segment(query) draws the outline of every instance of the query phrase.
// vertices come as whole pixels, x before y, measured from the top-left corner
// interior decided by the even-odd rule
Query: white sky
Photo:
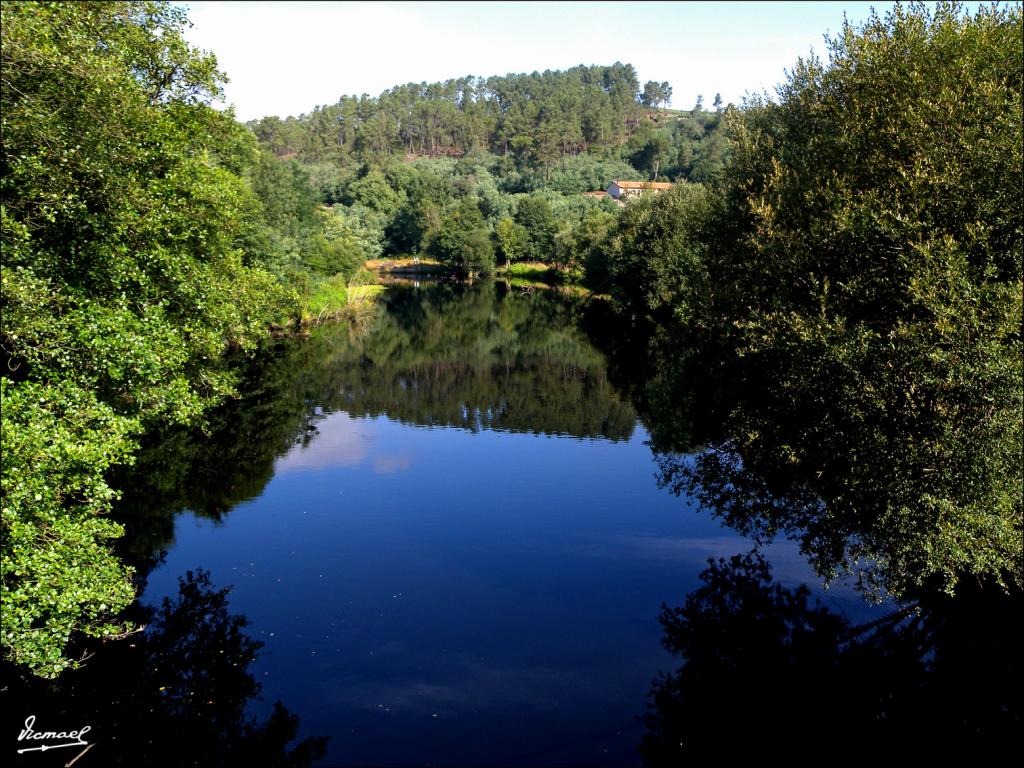
[[[871,2],[627,2],[448,2],[444,3],[336,2],[184,2],[194,26],[186,35],[192,44],[215,53],[221,68],[230,78],[225,97],[242,121],[273,114],[282,116],[308,113],[317,105],[336,103],[341,95],[378,94],[389,87],[410,82],[433,82],[466,75],[484,76],[567,68],[579,64],[632,63],[637,69],[641,85],[648,80],[669,81],[673,88],[673,107],[690,108],[700,93],[709,107],[717,91],[726,102],[739,103],[746,92],[773,91],[797,58],[813,49],[824,57],[823,34],[838,32],[845,12],[855,24],[867,17]],[[892,3],[873,3],[882,14]]]

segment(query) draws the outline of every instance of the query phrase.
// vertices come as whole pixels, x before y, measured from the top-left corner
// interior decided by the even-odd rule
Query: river
[[[556,292],[483,285],[394,286],[362,321],[317,327],[309,338],[283,342],[251,369],[241,387],[244,396],[216,413],[205,433],[181,430],[154,437],[134,469],[119,480],[126,493],[117,513],[128,529],[121,552],[140,572],[140,620],[150,624],[134,652],[105,648],[77,690],[93,701],[88,712],[65,703],[65,711],[95,718],[91,735],[114,762],[178,739],[178,750],[226,751],[228,765],[259,745],[266,765],[290,737],[330,737],[316,765],[638,765],[656,676],[677,671],[683,660],[665,649],[659,612],[709,584],[708,560],[748,553],[755,545],[691,501],[660,486],[649,430],[628,396],[632,365],[608,342],[622,324],[599,302]],[[795,593],[803,583],[827,613],[863,623],[888,615],[894,606],[870,604],[842,581],[826,590],[795,544],[782,540],[761,548],[775,585]],[[273,708],[278,700],[299,720],[291,730],[266,726],[288,720]],[[162,737],[125,734],[156,726],[174,724]],[[786,700],[782,677],[762,697]]]

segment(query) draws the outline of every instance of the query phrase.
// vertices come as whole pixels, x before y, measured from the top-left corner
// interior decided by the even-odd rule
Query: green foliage
[[[262,143],[279,156],[294,154],[309,162],[332,161],[342,166],[360,162],[382,163],[395,154],[411,156],[461,156],[482,148],[513,158],[520,167],[544,165],[593,148],[613,147],[626,133],[637,106],[638,79],[632,65],[617,63],[610,66],[579,66],[568,70],[485,78],[464,77],[439,83],[410,83],[387,90],[377,98],[343,96],[336,104],[319,106],[300,118],[267,117],[249,124]]]
[[[508,216],[499,221],[495,229],[495,235],[498,245],[498,253],[508,264],[520,260],[526,255],[530,245],[528,230],[522,225],[514,221]]]
[[[317,226],[320,233],[314,241],[319,245],[319,252],[307,259],[307,268],[317,274],[328,276],[339,274],[350,277],[360,269],[365,261],[380,257],[382,248],[381,243],[382,235],[379,223],[373,215],[361,208],[346,209],[338,204],[330,209],[322,208],[316,212]]]
[[[860,541],[848,544],[842,560],[876,556],[884,562],[895,590],[932,578],[950,589],[966,573],[1022,580],[1021,362],[1022,226],[1018,202],[1024,194],[1019,122],[1024,64],[1020,7],[981,10],[972,18],[953,5],[897,7],[883,19],[874,15],[859,31],[848,24],[830,45],[828,66],[811,59],[799,62],[776,104],[752,104],[747,121],[735,127],[732,199],[748,238],[735,257],[744,263],[738,286],[749,309],[738,317],[742,350],[769,359],[780,372],[770,385],[774,397],[798,403],[814,419],[799,447],[750,418],[740,450],[752,456],[792,450],[791,464],[825,470],[819,486],[837,522],[859,520]],[[840,479],[829,465],[841,461],[855,479]],[[847,435],[841,455],[831,445],[836,434]],[[832,549],[826,563],[841,557]]]
[[[263,217],[268,226],[296,239],[308,225],[317,198],[309,182],[308,174],[299,163],[293,160],[280,160],[271,153],[264,150],[250,175],[252,188],[263,204]]]
[[[394,190],[386,177],[380,171],[371,171],[370,173],[349,185],[347,193],[348,199],[344,201],[350,205],[356,203],[361,204],[384,217],[392,216],[401,204],[401,199],[398,193]]]
[[[574,277],[582,277],[584,273],[589,276],[589,286],[594,287],[606,287],[609,283],[606,252],[608,240],[617,222],[617,212],[610,212],[598,206],[588,208],[582,217],[561,230],[556,238],[554,263],[564,272]]]
[[[566,248],[556,246],[556,239],[564,244],[590,208],[601,204],[610,213],[618,211],[613,203],[596,201],[578,194],[605,188],[613,178],[637,178],[637,170],[614,155],[619,150],[610,148],[607,157],[592,153],[564,154],[558,162],[518,168],[510,158],[496,155],[475,144],[460,158],[444,156],[414,157],[403,162],[385,155],[369,159],[358,153],[298,167],[292,153],[279,160],[272,155],[280,122],[275,118],[255,126],[265,148],[260,164],[279,164],[274,185],[259,184],[257,190],[273,221],[280,220],[272,212],[286,209],[290,229],[280,225],[267,228],[262,261],[280,278],[301,292],[309,290],[308,271],[329,277],[338,262],[345,262],[338,269],[346,273],[361,251],[364,260],[380,257],[431,254],[464,271],[463,262],[488,270],[493,264],[492,249],[507,261],[529,259],[579,264]],[[307,214],[310,193],[319,188],[320,202],[333,205],[334,213],[347,221],[358,221],[360,231],[354,233],[360,249],[347,237],[340,238],[342,244],[326,247],[333,236]],[[484,216],[472,238],[465,232],[443,234],[444,225],[463,216],[455,211],[467,200]],[[526,248],[522,247],[523,230],[502,229],[506,252],[496,231],[503,218],[526,227]],[[484,231],[492,235],[492,245],[485,244]],[[532,195],[524,204],[523,192]]]
[[[701,110],[696,110],[681,115],[671,128],[671,148],[665,168],[666,175],[703,183],[717,183],[721,178],[728,159],[730,146],[727,132],[724,128],[726,115],[719,111],[712,113]]]
[[[464,273],[491,273],[495,263],[493,245],[490,232],[485,223],[479,208],[472,198],[466,198],[444,216],[439,234],[432,244],[431,254],[443,262]]]
[[[638,173],[635,167],[621,159],[603,157],[590,153],[566,157],[556,164],[542,169],[525,169],[521,171],[510,170],[500,174],[500,188],[507,193],[528,193],[543,190],[549,190],[569,195],[606,189],[613,179],[638,179]]]
[[[696,312],[704,300],[707,289],[707,260],[716,207],[713,194],[705,186],[680,182],[667,192],[630,201],[622,211],[616,228],[606,243],[604,265],[592,254],[592,280],[601,272],[608,274],[606,288],[622,303],[637,305],[650,312],[668,308],[682,315]]]
[[[668,82],[662,82],[648,81],[644,86],[642,93],[640,95],[640,102],[646,106],[656,108],[664,104],[671,103],[672,89]]]
[[[651,180],[658,180],[659,169],[670,159],[672,147],[670,137],[663,132],[652,132],[645,137],[637,150],[630,156],[629,160],[632,166],[642,171],[649,173]]]
[[[1020,121],[1024,64],[1020,7],[984,8],[971,17],[956,5],[912,5],[870,18],[859,30],[848,24],[829,44],[830,61],[801,60],[780,90],[778,103],[755,98],[742,112],[727,111],[732,155],[721,182],[722,202],[693,190],[626,206],[608,256],[616,296],[647,309],[671,308],[708,350],[718,344],[736,396],[726,432],[691,469],[667,459],[663,480],[677,490],[687,489],[741,530],[767,539],[780,530],[798,538],[823,575],[860,568],[866,586],[900,595],[925,587],[952,590],[966,577],[1024,582],[1022,523],[1022,254]]]
[[[50,676],[72,663],[61,652],[75,632],[103,638],[121,631],[111,617],[132,599],[128,574],[110,553],[109,545],[120,529],[102,517],[114,495],[103,479],[108,468],[131,457],[133,435],[160,420],[190,421],[231,391],[236,377],[224,359],[227,351],[255,349],[270,325],[295,311],[294,298],[263,265],[273,261],[275,227],[284,233],[311,198],[296,201],[275,186],[282,167],[260,162],[253,137],[227,115],[204,104],[220,87],[214,59],[190,49],[182,37],[183,11],[161,3],[5,3],[2,8],[2,273],[0,346],[4,352],[3,507],[3,647],[12,660]],[[294,167],[283,167],[289,181],[302,174]],[[252,175],[257,194],[241,176]]]
[[[559,227],[551,206],[545,197],[536,193],[524,197],[518,200],[515,211],[515,221],[525,228],[529,240],[524,256],[527,260],[543,262],[552,259],[554,250],[554,239]]]
[[[294,160],[281,160],[264,150],[248,175],[257,200],[253,220],[260,233],[247,250],[248,259],[273,273],[281,282],[300,293],[307,288],[311,276],[328,276],[338,273],[350,275],[367,259],[380,254],[381,226],[374,213],[359,205],[345,217],[340,206],[333,213],[318,206],[320,196],[311,178],[311,171]]]
[[[129,574],[107,545],[122,532],[118,525],[102,517],[115,494],[104,481],[104,471],[128,458],[137,422],[117,414],[86,391],[69,383],[49,386],[0,378],[3,402],[2,520],[4,539],[0,575],[3,585],[2,643],[11,661],[33,668],[36,673],[50,678],[75,663],[62,654],[74,631],[93,637],[109,636],[124,629],[110,617],[135,597]]]
[[[317,280],[308,288],[304,296],[301,317],[303,324],[315,324],[327,319],[335,318],[342,311],[348,302],[348,288],[347,281],[344,275],[335,276]]]
[[[518,262],[510,265],[501,271],[502,275],[512,278],[512,284],[515,285],[517,279],[523,280],[528,285],[531,280],[546,280],[551,276],[552,270],[547,264],[530,262]]]

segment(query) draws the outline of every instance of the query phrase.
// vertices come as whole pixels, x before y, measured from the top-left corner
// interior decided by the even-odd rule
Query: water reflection
[[[259,496],[275,473],[328,466],[355,466],[367,455],[367,437],[355,427],[355,418],[383,416],[409,425],[544,434],[616,441],[629,440],[636,422],[634,410],[607,381],[604,359],[581,328],[582,318],[596,314],[583,298],[546,292],[527,294],[492,284],[464,285],[433,285],[420,290],[402,286],[392,287],[368,327],[355,332],[344,324],[322,326],[307,340],[283,342],[254,363],[241,386],[242,396],[213,414],[204,433],[178,428],[151,435],[135,466],[113,482],[125,492],[117,514],[129,532],[121,543],[123,556],[144,570],[155,564],[154,557],[172,541],[174,515],[185,509],[216,521],[240,502]],[[409,455],[374,456],[374,470],[381,475],[408,469]]]
[[[455,427],[476,431],[484,429],[618,440],[629,439],[636,421],[632,409],[607,382],[604,358],[578,326],[589,305],[581,298],[544,292],[527,294],[498,285],[487,284],[472,286],[435,286],[428,290],[392,289],[374,330],[335,360],[334,380],[339,386],[327,406],[343,408],[352,415],[382,415],[410,424]]]
[[[376,436],[367,427],[364,421],[340,412],[325,416],[318,424],[316,440],[305,440],[293,446],[275,462],[275,474],[307,470],[315,471],[335,467],[354,467],[366,462]],[[408,457],[381,457],[374,459],[374,465],[386,473],[389,469],[408,465]]]
[[[708,535],[687,530],[651,481],[651,465],[632,408],[608,383],[603,359],[580,326],[594,311],[582,298],[506,290],[496,285],[441,286],[424,289],[394,287],[364,327],[324,326],[299,343],[285,342],[254,367],[242,385],[243,396],[211,417],[206,434],[178,431],[153,436],[130,475],[121,479],[120,519],[129,530],[123,550],[149,579],[144,601],[166,593],[168,580],[196,564],[210,568],[220,583],[234,583],[233,599],[251,619],[268,651],[256,665],[258,679],[297,711],[311,732],[333,734],[331,764],[474,764],[485,759],[514,764],[568,763],[613,754],[612,763],[630,764],[640,732],[634,709],[660,653],[650,621],[660,601],[660,584],[676,562],[604,562],[597,573],[590,540],[620,535],[622,527],[650,534]]]
[[[683,607],[662,609],[663,646],[686,660],[678,672],[660,677],[652,690],[641,752],[649,766],[678,766],[684,760],[735,760],[785,756],[789,761],[822,760],[854,744],[859,755],[884,755],[886,759],[967,758],[973,763],[1012,754],[1019,741],[1022,681],[1019,651],[1022,594],[967,585],[954,597],[939,593],[908,607],[895,608],[871,623],[857,624],[811,600],[807,588],[788,589],[773,581],[767,560],[756,552],[713,561],[701,575],[703,585],[688,596]]]
[[[653,689],[642,753],[650,765],[679,765],[682,759],[763,759],[766,755],[826,759],[838,745],[853,743],[891,758],[968,757],[974,760],[1008,754],[1020,734],[1022,677],[1018,649],[1023,641],[1021,579],[1019,465],[997,478],[998,455],[987,468],[962,457],[991,425],[962,422],[962,414],[929,409],[913,398],[881,407],[859,373],[844,370],[823,351],[792,345],[745,356],[715,345],[713,333],[639,324],[601,342],[610,355],[610,379],[629,395],[650,434],[661,486],[708,511],[734,530],[763,545],[782,535],[796,541],[821,578],[850,577],[870,599],[885,601],[886,618],[863,624],[812,602],[806,589],[784,587],[772,580],[767,562],[756,554],[713,561],[681,608],[663,608],[664,646],[686,661],[677,672],[662,677]],[[875,360],[882,370],[894,361]]]
[[[49,684],[9,667],[5,669],[4,708],[8,726],[36,714],[37,730],[62,730],[87,724],[91,729],[87,741],[93,745],[82,765],[166,766],[170,768],[221,766],[307,766],[324,755],[328,739],[316,736],[295,742],[300,720],[278,701],[268,717],[259,721],[247,715],[247,705],[260,694],[260,687],[248,669],[263,645],[246,634],[246,617],[229,612],[226,589],[216,589],[205,572],[189,572],[180,579],[178,594],[157,608],[133,607],[133,618],[149,628],[126,639],[94,649],[84,665]],[[28,753],[18,756],[18,765],[43,765],[44,754]],[[62,764],[74,757],[79,748],[61,749]]]
[[[662,325],[650,328],[640,326],[601,342],[611,355],[610,379],[629,396],[650,433],[661,485],[710,511],[735,530],[764,544],[780,533],[796,541],[823,579],[852,573],[865,593],[913,600],[920,592],[953,591],[959,579],[986,579],[1006,585],[1024,585],[1020,443],[1021,402],[1006,402],[1004,391],[987,415],[942,405],[941,399],[919,403],[912,376],[905,372],[886,384],[893,391],[886,401],[871,381],[902,362],[891,358],[863,361],[866,371],[845,370],[830,350],[808,348],[795,339],[784,349],[771,348],[743,354],[718,342],[713,332]]]
[[[802,417],[764,387],[774,371],[769,360],[738,360],[671,328],[611,317],[606,307],[575,297],[513,291],[490,285],[395,287],[359,327],[325,326],[301,343],[283,343],[250,370],[240,398],[212,416],[205,435],[176,430],[155,437],[122,487],[123,551],[145,577],[166,581],[198,562],[237,584],[235,595],[274,653],[260,659],[262,680],[278,681],[313,732],[334,733],[331,759],[355,763],[636,764],[643,690],[659,662],[655,619],[659,602],[693,590],[682,609],[662,611],[667,647],[687,662],[653,691],[643,758],[653,764],[703,757],[819,749],[857,738],[895,755],[906,737],[935,734],[935,745],[999,741],[1019,725],[1020,670],[1011,651],[1019,640],[1020,592],[966,579],[955,600],[934,589],[904,593],[868,622],[815,604],[795,582],[811,575],[793,548],[771,551],[778,584],[759,555],[727,559],[748,545],[734,531],[766,541],[779,531],[793,536],[823,576],[847,562],[865,541],[883,555],[913,550],[921,541],[915,528],[879,530],[868,474],[853,472],[850,496],[837,495],[840,473],[865,440],[835,436],[826,447],[808,419],[822,418],[822,402]],[[175,693],[196,671],[171,657],[204,659],[187,638],[141,647],[110,680],[139,679]],[[209,583],[196,585],[190,600],[214,609],[211,644],[241,665],[256,649],[221,611]],[[253,690],[252,676],[223,671],[229,721]],[[682,495],[682,503],[657,492],[644,436],[649,434],[662,485]],[[692,497],[735,529],[726,530],[685,508]],[[150,706],[141,694],[110,693],[98,671],[94,693]],[[287,715],[275,714],[263,730],[293,736]],[[891,557],[867,563],[884,577],[905,566]],[[186,632],[188,622],[157,621],[156,636]],[[706,570],[698,587],[693,576],[707,556],[726,556]],[[184,596],[170,613],[189,617]]]

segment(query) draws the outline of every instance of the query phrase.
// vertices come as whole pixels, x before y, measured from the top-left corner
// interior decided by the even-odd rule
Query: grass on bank
[[[364,269],[376,272],[415,271],[435,271],[445,269],[445,265],[434,259],[428,258],[407,256],[403,257],[384,258],[367,260],[364,264]]]
[[[363,273],[359,273],[351,281],[344,275],[340,274],[318,281],[304,298],[301,317],[303,326],[314,325],[333,319],[339,318],[347,312],[371,303],[385,290],[385,286],[357,279]]]
[[[496,274],[527,280],[548,280],[558,275],[554,268],[547,264],[542,262],[516,262],[506,266],[499,266],[496,270]]]
[[[499,277],[564,284],[574,284],[579,282],[583,275],[578,270],[566,271],[548,263],[538,261],[524,262],[511,263],[507,265],[500,263],[495,267],[492,274]],[[451,267],[431,258],[418,258],[406,256],[367,260],[363,266],[364,270],[383,275],[396,275],[420,273],[436,274],[451,271]]]
[[[520,277],[502,277],[499,281],[504,283],[511,289],[516,289],[526,293],[532,293],[536,291],[547,291],[557,294],[601,301],[611,301],[611,296],[606,293],[595,292],[577,283],[571,283],[553,284],[549,282],[533,280]]]

